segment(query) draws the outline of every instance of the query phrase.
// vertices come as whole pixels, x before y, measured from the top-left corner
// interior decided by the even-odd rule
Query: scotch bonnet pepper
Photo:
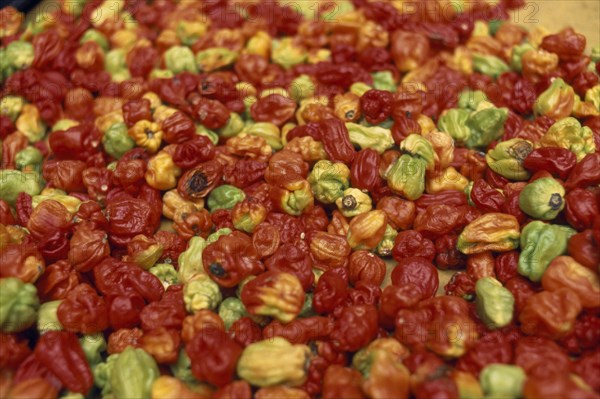
[[[544,220],[551,220],[557,217],[564,207],[565,203],[564,198],[565,190],[561,184],[556,180],[550,177],[544,177],[533,181],[524,187],[519,196],[519,205],[521,210],[533,218]]]
[[[593,131],[587,126],[582,126],[578,120],[572,117],[567,117],[557,121],[551,126],[540,140],[539,143],[542,147],[561,147],[572,151],[576,156],[578,161],[581,161],[587,154],[591,154],[595,152],[596,148]]]
[[[477,310],[478,315],[484,322],[489,329],[497,329],[507,325],[512,321],[514,306],[514,299],[513,295],[508,289],[504,288],[499,281],[492,277],[483,277],[478,280],[475,286]]]
[[[540,281],[550,262],[555,258],[565,253],[567,249],[568,240],[577,232],[567,226],[548,224],[541,221],[532,221],[523,228],[520,239],[521,247],[518,264],[518,273],[524,276],[535,282]]]
[[[18,278],[12,277],[0,279],[0,328],[2,332],[19,332],[25,330],[34,324],[38,316],[39,301],[36,288],[33,284],[25,283]]]
[[[337,199],[342,197],[344,192],[350,185],[350,170],[345,164],[340,162],[336,163],[326,160],[319,160],[314,166],[308,177],[308,181],[315,198],[319,201],[325,204],[334,203]]]
[[[534,149],[532,141],[516,138],[498,143],[494,149],[488,151],[486,155],[486,161],[489,168],[500,175],[511,180],[529,180],[530,174],[523,166],[523,162]]]
[[[488,365],[481,370],[479,380],[486,397],[493,398],[497,398],[516,399],[522,397],[523,386],[527,377],[523,369],[520,366],[504,364],[494,363]]]
[[[392,147],[394,143],[391,132],[390,130],[379,126],[365,126],[354,123],[345,123],[347,129],[348,129],[350,141],[353,145],[358,146],[363,149],[370,148],[381,154],[386,150]]]
[[[472,222],[467,225],[458,237],[457,245],[457,249],[465,254],[474,254],[489,251],[505,252],[519,247],[520,229],[518,221],[514,216],[502,213],[487,213],[480,216]]]
[[[243,379],[252,385],[262,387],[274,386],[282,384],[294,387],[302,385],[307,377],[307,371],[308,361],[311,356],[311,351],[308,346],[299,344],[295,346],[285,339],[280,337],[275,337],[268,340],[261,341],[248,345],[244,350],[238,362],[237,369],[237,374]]]
[[[207,199],[207,205],[209,209],[213,212],[219,209],[230,209],[234,207],[237,203],[244,200],[245,196],[244,192],[238,188],[230,185],[225,184],[215,188],[215,189],[211,191]]]
[[[387,173],[386,177],[389,187],[394,191],[410,200],[416,200],[425,192],[425,173],[427,166],[427,161],[419,156],[413,156],[409,154],[402,154]]]

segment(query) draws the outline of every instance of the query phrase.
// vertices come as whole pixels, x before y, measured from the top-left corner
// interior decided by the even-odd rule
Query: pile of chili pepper
[[[0,175],[0,397],[21,398],[374,398],[600,398],[600,49],[586,53],[586,38],[569,28],[554,34],[537,26],[528,31],[506,20],[510,10],[523,6],[522,1],[403,1],[65,0],[28,21],[11,6],[0,10],[0,129],[2,169]],[[447,284],[440,283],[439,270],[454,274]]]

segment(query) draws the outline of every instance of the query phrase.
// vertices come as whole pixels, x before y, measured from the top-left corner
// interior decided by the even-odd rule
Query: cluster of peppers
[[[23,398],[357,398],[600,397],[600,51],[585,55],[586,39],[569,28],[553,35],[539,27],[529,32],[505,20],[509,10],[523,6],[519,0],[462,2],[439,0],[422,2],[345,0],[322,2],[66,0],[51,14],[42,14],[28,22],[12,7],[0,9],[0,129],[2,165],[0,184],[0,397]],[[441,288],[443,271],[453,275]]]

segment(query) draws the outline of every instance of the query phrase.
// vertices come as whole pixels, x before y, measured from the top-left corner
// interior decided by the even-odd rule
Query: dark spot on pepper
[[[562,206],[563,202],[562,196],[558,193],[553,193],[550,198],[548,204],[552,210],[558,210]]]
[[[355,209],[357,205],[357,202],[355,198],[351,195],[347,195],[342,198],[342,204],[344,209],[351,210]]]
[[[192,175],[187,184],[188,191],[192,193],[196,193],[205,190],[208,185],[207,179],[203,172],[199,171]]]
[[[216,277],[223,277],[227,274],[221,264],[217,263],[212,263],[209,267],[209,269],[210,273]]]
[[[153,138],[154,132],[150,129],[149,128],[145,128],[144,130],[145,134],[149,137],[147,138]]]
[[[509,155],[521,162],[534,150],[531,144],[523,141],[524,142],[519,142],[510,147],[507,151]]]
[[[345,113],[345,118],[350,119],[354,118],[355,114],[355,111],[354,110],[350,110]]]

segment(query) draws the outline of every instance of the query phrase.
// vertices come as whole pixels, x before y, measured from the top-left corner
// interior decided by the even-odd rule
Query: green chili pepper
[[[495,56],[479,54],[475,53],[473,56],[473,67],[475,71],[494,78],[495,79],[503,73],[510,71],[510,67],[501,59]]]
[[[215,132],[201,125],[196,125],[196,134],[208,137],[211,141],[213,144],[217,145],[219,141],[219,135]]]
[[[393,93],[396,92],[397,87],[393,75],[390,71],[380,71],[371,73],[373,81],[374,89],[389,91]]]
[[[26,102],[22,97],[13,95],[8,95],[0,98],[0,115],[4,115],[9,117],[13,122],[16,121],[22,110]]]
[[[264,138],[269,146],[276,151],[281,150],[283,147],[281,140],[281,135],[279,127],[273,123],[267,122],[255,122],[248,121],[244,127],[243,132],[254,136],[258,136]]]
[[[222,295],[218,284],[213,281],[205,274],[197,274],[194,278],[188,281],[184,285],[184,292],[183,292],[186,308],[189,313],[194,313],[203,309],[215,310],[222,300]]]
[[[94,29],[87,29],[81,37],[79,41],[80,44],[84,44],[85,42],[92,41],[98,44],[104,51],[104,52],[108,52],[110,48],[110,44],[105,35],[99,31]]]
[[[521,249],[518,264],[518,272],[522,275],[527,277],[534,282],[540,281],[545,271],[552,260],[557,257],[566,253],[568,241],[577,231],[565,226],[548,224],[541,221],[533,221],[526,225],[522,230],[520,239]]]
[[[59,331],[64,329],[57,316],[57,311],[58,307],[62,302],[62,300],[55,300],[57,301],[52,301],[41,304],[38,311],[37,328],[41,335],[48,331]]]
[[[240,318],[249,315],[244,305],[241,300],[236,297],[229,297],[224,300],[219,306],[218,312],[225,325],[226,329],[229,330],[232,324]]]
[[[120,48],[112,49],[106,53],[104,63],[105,70],[112,75],[120,71],[128,69],[126,59],[127,54],[124,49]]]
[[[151,79],[170,79],[174,77],[175,75],[171,70],[167,69],[153,69],[150,73],[150,75],[149,75]]]
[[[371,210],[372,208],[372,201],[368,194],[356,188],[348,188],[343,192],[343,196],[336,200],[336,204],[341,213],[346,217],[352,217]]]
[[[135,147],[135,142],[128,134],[127,126],[123,123],[115,123],[103,134],[102,141],[106,153],[117,159],[119,159],[128,151]]]
[[[305,74],[302,74],[295,78],[290,84],[288,88],[291,98],[298,102],[304,99],[312,97],[315,93],[316,87],[310,76]]]
[[[8,58],[6,49],[2,47],[0,50],[0,83],[4,83],[15,71],[15,69],[12,65],[11,60]]]
[[[426,139],[422,136],[418,134],[409,134],[400,144],[400,149],[405,152],[413,156],[417,156],[426,161],[426,169],[430,171],[434,169],[435,165],[435,152],[431,143]]]
[[[522,397],[522,392],[526,377],[524,370],[520,367],[515,365],[501,364],[498,363],[494,364],[489,364],[481,370],[480,377],[480,383],[486,398],[516,399]]]
[[[425,174],[427,161],[417,156],[413,156],[409,154],[402,154],[389,171],[386,177],[389,187],[396,192],[411,200],[416,200],[422,195],[425,189]]]
[[[594,105],[596,109],[600,112],[600,84],[597,85],[587,90],[585,96],[585,101]]]
[[[394,143],[391,132],[390,130],[379,126],[365,126],[358,124],[349,122],[345,124],[348,131],[350,140],[354,146],[356,145],[363,149],[370,148],[381,154],[386,150],[392,147]]]
[[[168,263],[159,263],[161,264],[156,264],[147,270],[160,279],[165,289],[172,285],[179,284],[179,276],[177,271],[173,265]]]
[[[190,48],[183,46],[173,46],[167,50],[164,54],[164,58],[165,64],[168,70],[175,74],[178,74],[185,71],[193,73],[198,73],[198,71],[194,57],[194,55]]]
[[[474,182],[473,181],[469,181],[469,183],[465,186],[464,190],[463,190],[466,195],[468,204],[470,206],[476,207],[475,203],[472,201],[471,197],[471,193],[473,186]]]
[[[101,333],[94,334],[88,335],[83,335],[79,340],[81,346],[85,354],[87,360],[90,366],[94,367],[102,362],[103,357],[102,354],[107,348],[107,344],[103,334]]]
[[[328,204],[334,203],[338,198],[342,197],[345,189],[349,187],[350,183],[349,179],[350,175],[350,170],[344,163],[336,163],[326,160],[319,160],[314,166],[308,177],[308,181],[316,199],[323,203]]]
[[[129,346],[124,351],[120,353],[114,364],[110,373],[110,385],[115,398],[149,398],[151,395],[151,388],[154,381],[160,374],[158,367],[153,357],[142,349]]]
[[[209,195],[207,201],[207,205],[211,212],[220,209],[229,209],[233,208],[236,204],[244,200],[245,196],[244,192],[240,189],[234,186],[225,184],[215,188]]]
[[[205,274],[202,261],[202,253],[208,244],[204,238],[198,236],[194,236],[189,240],[187,249],[180,254],[178,260],[178,274],[180,283],[185,283],[192,279],[196,274]]]
[[[197,379],[193,375],[191,369],[191,360],[187,354],[185,349],[181,349],[176,363],[169,366],[173,376],[187,384],[196,384],[198,383]]]
[[[18,278],[11,277],[0,279],[0,330],[7,333],[23,331],[33,325],[37,318],[39,306],[39,301],[36,288],[33,284],[25,283]]]
[[[29,68],[32,64],[35,57],[34,48],[32,44],[25,41],[17,40],[12,42],[6,46],[6,51],[5,55],[10,62],[11,66],[16,69],[24,69]]]
[[[72,127],[79,125],[79,122],[76,121],[71,119],[60,119],[52,126],[51,130],[52,132],[62,130],[66,130]]]
[[[94,381],[96,386],[101,389],[101,394],[103,398],[115,397],[112,393],[111,379],[111,375],[117,361],[120,356],[120,353],[116,353],[108,356],[105,362],[100,363],[91,369],[94,376]],[[132,347],[126,348],[128,349]]]
[[[41,165],[43,161],[43,156],[40,150],[39,151],[36,147],[28,146],[17,153],[15,159],[15,164],[18,169],[24,171],[24,170],[40,172],[41,170]]]
[[[536,50],[528,41],[524,43],[515,45],[512,49],[511,60],[511,68],[518,72],[522,72],[522,59],[523,55],[529,51]]]
[[[305,300],[300,312],[298,315],[299,318],[304,318],[309,317],[317,315],[316,314],[313,308],[313,294],[311,293],[306,293],[305,298]]]
[[[561,212],[565,205],[564,197],[565,191],[562,185],[556,180],[550,177],[544,177],[527,184],[521,192],[519,198],[519,205],[521,210],[527,214],[537,219],[546,220],[552,220]]]
[[[200,72],[208,72],[225,67],[234,63],[238,57],[238,53],[227,48],[221,47],[212,47],[198,52],[195,57],[196,64]]]
[[[233,229],[227,228],[221,228],[208,236],[205,243],[210,244],[215,242],[222,236],[227,235],[231,233]]]
[[[477,313],[489,329],[497,329],[506,326],[512,321],[515,301],[511,292],[507,289],[503,287],[499,281],[492,277],[485,277],[477,280],[475,289],[477,297],[476,296]]]
[[[288,69],[295,65],[303,63],[307,57],[307,53],[304,48],[296,44],[293,38],[289,37],[284,37],[286,38],[272,40],[271,47],[271,58],[273,62],[287,69]]]
[[[20,192],[24,192],[32,196],[34,196],[40,193],[44,185],[44,183],[39,173],[32,171],[24,172],[16,170],[2,169],[0,172],[0,198],[6,201],[9,205],[14,206],[18,195]]]
[[[468,141],[472,132],[466,124],[470,114],[470,111],[466,109],[459,109],[455,108],[444,111],[440,117],[437,125],[439,130],[448,133],[458,144],[463,144]]]
[[[480,90],[464,89],[461,93],[459,97],[458,108],[465,109],[476,110],[479,104],[484,101],[488,101],[487,95],[482,91]]]
[[[244,122],[239,114],[235,113],[236,112],[231,112],[229,118],[227,122],[223,127],[218,130],[218,136],[226,138],[233,137],[239,134],[244,128]]]
[[[486,155],[486,161],[488,165],[493,171],[506,178],[512,180],[528,180],[530,176],[528,170],[524,168],[522,164],[524,160],[533,150],[533,145],[530,141],[517,138],[498,143],[495,148],[488,151]]]
[[[492,141],[497,140],[504,134],[504,125],[508,117],[508,108],[497,108],[489,103],[485,102],[481,102],[477,110],[470,114],[466,122],[471,131],[470,135],[465,144],[470,148],[479,147],[487,147]]]
[[[396,237],[398,233],[389,223],[386,227],[383,238],[377,246],[376,249],[377,254],[381,256],[387,256],[391,255],[392,248],[394,247]]]
[[[354,82],[350,87],[350,92],[360,97],[365,93],[370,90],[372,89],[372,87],[363,82]]]

